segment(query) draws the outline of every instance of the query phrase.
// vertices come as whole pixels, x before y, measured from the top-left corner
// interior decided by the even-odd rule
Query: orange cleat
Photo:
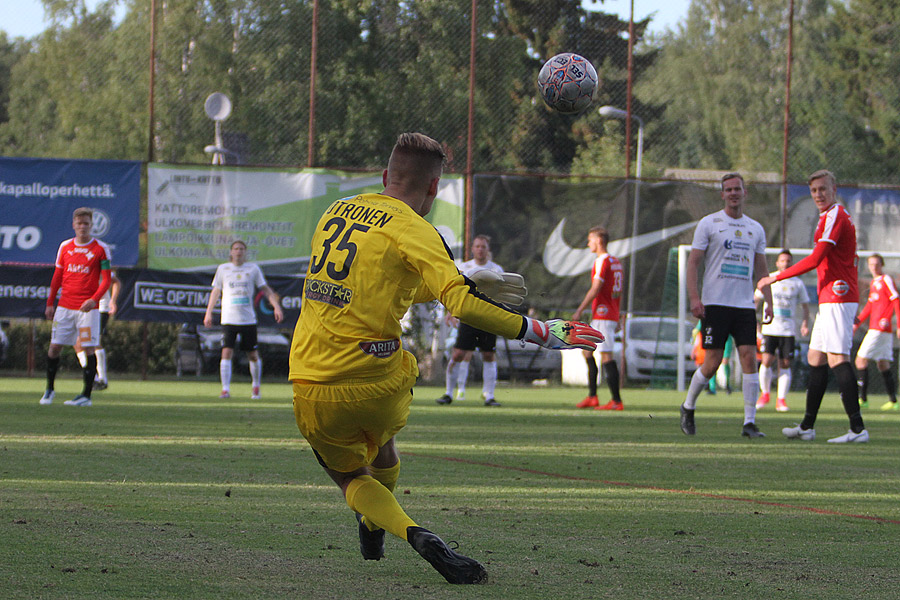
[[[599,407],[599,402],[597,396],[587,396],[587,397],[577,404],[576,403],[576,408],[584,408]]]
[[[770,402],[770,393],[761,393],[758,400],[756,404],[756,409],[762,408]]]
[[[598,410],[611,410],[620,411],[624,410],[623,402],[617,402],[614,400],[610,400],[608,403],[602,406],[597,406],[593,409]]]
[[[789,409],[784,398],[778,398],[776,402],[776,411],[781,412],[785,412],[789,411]]]

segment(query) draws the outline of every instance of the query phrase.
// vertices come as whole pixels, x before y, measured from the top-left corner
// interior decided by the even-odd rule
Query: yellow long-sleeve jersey
[[[459,272],[443,239],[434,227],[401,201],[381,194],[364,194],[335,201],[321,217],[313,237],[311,257],[306,279],[301,313],[294,331],[290,361],[290,379],[301,383],[338,385],[374,389],[371,384],[405,374],[407,382],[417,374],[414,358],[402,349],[400,320],[411,304],[438,299],[454,316],[475,327],[509,338],[520,337],[524,331],[524,317],[478,293]]]

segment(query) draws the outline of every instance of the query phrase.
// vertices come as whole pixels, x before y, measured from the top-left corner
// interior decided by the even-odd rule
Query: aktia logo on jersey
[[[566,243],[563,237],[563,232],[566,221],[564,217],[558,224],[548,238],[544,248],[543,259],[544,264],[548,271],[560,277],[574,276],[590,271],[596,256],[589,248],[573,248]],[[636,236],[610,242],[607,248],[609,253],[622,259],[645,248],[652,246],[694,227],[697,221],[661,229]]]

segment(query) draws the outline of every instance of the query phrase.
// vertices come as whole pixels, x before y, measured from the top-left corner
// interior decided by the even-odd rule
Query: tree
[[[125,30],[113,28],[111,3],[101,3],[93,14],[87,11],[82,0],[45,2],[52,22],[47,30],[30,42],[29,49],[12,68],[8,120],[0,126],[0,141],[3,153],[10,155],[98,158],[141,158],[146,144],[146,94],[134,92],[146,89],[145,77],[141,86],[140,71],[132,61],[135,57],[133,37],[125,37]]]

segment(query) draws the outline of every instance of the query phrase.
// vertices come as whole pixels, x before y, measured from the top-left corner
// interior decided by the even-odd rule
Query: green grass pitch
[[[785,440],[779,430],[799,420],[804,397],[792,393],[789,413],[761,410],[758,421],[766,439],[741,438],[742,404],[739,394],[699,398],[696,437],[683,436],[678,425],[679,392],[624,389],[626,411],[615,413],[574,409],[584,390],[552,387],[498,389],[501,408],[485,408],[476,400],[436,406],[437,388],[417,387],[409,425],[397,438],[403,465],[396,495],[411,517],[485,564],[490,576],[486,586],[450,586],[403,542],[388,536],[385,558],[377,563],[360,559],[354,518],[295,427],[289,384],[266,383],[261,401],[249,400],[249,384],[235,384],[232,399],[219,400],[216,382],[112,381],[108,390],[95,393],[93,408],[67,407],[61,403],[80,390],[76,380],[60,380],[54,405],[38,406],[43,380],[4,378],[0,384],[0,591],[2,598],[207,598],[410,599],[433,598],[643,598],[897,598],[900,580],[900,414],[864,409],[871,443],[835,446],[824,441],[846,431],[848,423],[836,394],[827,395],[817,426],[819,438],[813,443]]]

